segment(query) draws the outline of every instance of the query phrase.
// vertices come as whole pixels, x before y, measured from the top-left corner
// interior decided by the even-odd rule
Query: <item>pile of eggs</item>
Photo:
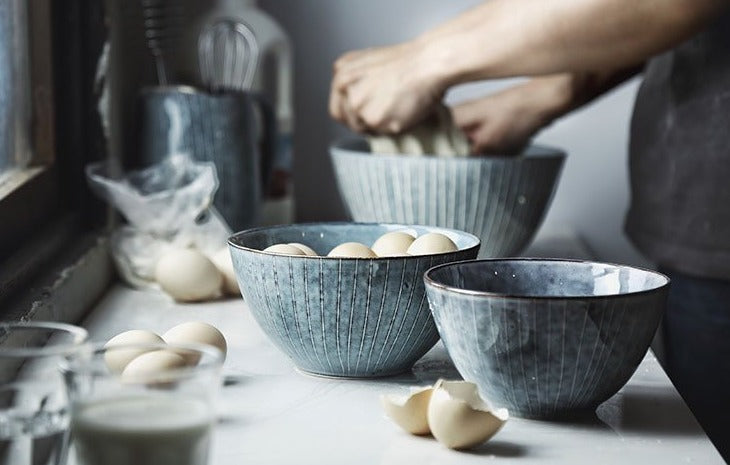
[[[238,296],[240,292],[236,279],[229,251],[226,247],[209,257],[197,249],[193,248],[174,248],[163,254],[158,261],[155,268],[155,280],[165,292],[179,302],[195,302],[216,299],[223,295]]]
[[[341,258],[371,258],[429,255],[458,251],[457,245],[447,236],[439,233],[428,233],[417,237],[406,231],[392,231],[381,236],[370,246],[357,242],[347,242],[339,245],[330,250],[326,257]],[[287,255],[304,256],[319,256],[312,248],[300,243],[289,243],[287,244],[275,244],[263,250],[267,252]]]
[[[161,336],[151,331],[145,330],[130,330],[117,335],[110,339],[105,345],[105,362],[110,371],[129,379],[161,373],[165,371],[196,365],[199,361],[199,356],[163,348],[165,345],[190,344],[203,344],[213,346],[220,350],[225,358],[227,350],[227,342],[222,333],[215,327],[206,323],[194,321],[180,324],[170,329]],[[150,348],[136,347],[150,345]]]
[[[430,435],[450,449],[468,449],[479,445],[488,440],[498,432],[510,417],[506,409],[493,409],[479,395],[477,386],[473,383],[462,381],[449,381],[439,380],[433,387],[419,388],[412,388],[411,393],[405,396],[393,395],[385,395],[381,397],[381,404],[387,416],[403,429],[414,435]]]

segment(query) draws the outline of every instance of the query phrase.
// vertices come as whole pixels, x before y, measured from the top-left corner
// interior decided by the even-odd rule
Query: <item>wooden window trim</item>
[[[91,197],[82,172],[85,163],[105,156],[97,120],[93,91],[93,79],[97,57],[105,36],[101,7],[99,0],[27,0],[28,65],[30,81],[28,122],[30,126],[29,145],[33,152],[27,167],[12,170],[0,177],[0,319],[39,318],[73,322],[103,290],[113,274],[103,238],[104,207]],[[74,314],[60,314],[58,299],[64,300],[64,289],[74,289],[80,300]],[[48,311],[38,312],[41,302],[45,305]],[[78,295],[85,289],[86,295]]]

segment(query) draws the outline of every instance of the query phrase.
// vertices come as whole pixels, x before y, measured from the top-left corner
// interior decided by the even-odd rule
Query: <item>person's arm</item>
[[[434,73],[443,88],[459,83],[481,79],[611,68],[616,69],[636,64],[659,52],[669,49],[699,31],[707,22],[728,5],[726,0],[493,0],[484,3],[416,39],[422,43],[423,52],[433,67],[426,72]]]
[[[724,9],[730,2],[721,0],[490,0],[411,41],[394,46],[355,52],[345,55],[336,62],[331,95],[330,111],[335,118],[358,130],[398,132],[422,119],[450,86],[468,81],[512,76],[535,75],[626,67],[642,62],[650,56],[670,48],[698,31],[716,14]]]
[[[465,102],[451,108],[455,122],[465,133],[471,142],[473,153],[509,155],[519,153],[535,134],[562,116],[591,101],[640,72],[641,66],[612,71],[564,73],[537,77],[482,98]]]

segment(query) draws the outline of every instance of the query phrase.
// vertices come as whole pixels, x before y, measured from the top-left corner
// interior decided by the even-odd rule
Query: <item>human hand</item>
[[[330,94],[329,110],[332,117],[359,132],[398,133],[412,126],[429,115],[435,105],[441,101],[445,89],[425,57],[425,46],[418,39],[393,46],[355,51],[344,55],[335,62],[333,79]]]
[[[535,78],[528,81],[482,98],[461,104],[451,108],[455,124],[466,134],[472,146],[473,153],[510,155],[520,153],[535,134],[548,125],[557,117],[572,108],[572,90],[573,76],[567,74]]]

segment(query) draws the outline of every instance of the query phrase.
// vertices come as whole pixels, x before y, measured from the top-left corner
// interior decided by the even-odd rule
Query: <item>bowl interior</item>
[[[485,260],[442,265],[427,272],[427,281],[434,285],[460,292],[523,298],[578,298],[623,295],[651,291],[667,285],[670,281],[666,276],[652,271],[626,266],[582,261],[527,259],[511,259],[507,260]]]
[[[253,229],[238,233],[232,236],[228,242],[235,247],[257,250],[262,250],[274,244],[287,243],[302,243],[310,247],[323,256],[336,246],[346,242],[358,242],[370,246],[383,234],[394,231],[405,231],[418,236],[431,232],[436,232],[446,235],[458,246],[459,250],[469,249],[479,245],[479,239],[474,235],[456,230],[445,228],[396,224],[360,223],[344,223],[319,223],[287,225]]]
[[[562,150],[551,147],[539,145],[529,145],[520,155],[514,156],[485,156],[453,157],[448,159],[456,162],[470,160],[477,160],[484,159],[509,161],[530,158],[557,157],[561,159],[566,155]],[[339,151],[362,154],[371,154],[370,146],[366,139],[358,138],[351,138],[334,143],[332,147],[335,151]],[[382,156],[386,157],[390,156],[400,158],[426,160],[436,159],[443,160],[446,158],[431,155],[415,157],[409,156],[385,154],[378,154],[378,158]]]

